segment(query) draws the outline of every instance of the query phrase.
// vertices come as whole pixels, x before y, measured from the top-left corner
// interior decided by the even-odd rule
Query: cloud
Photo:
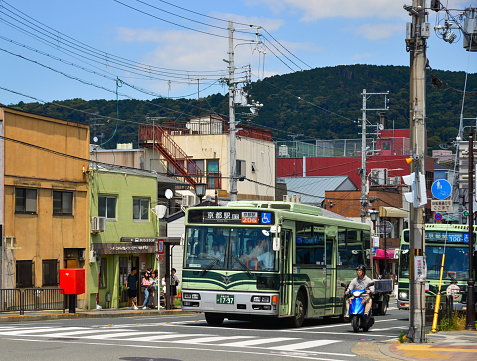
[[[261,4],[267,6],[275,13],[279,13],[285,11],[300,14],[302,21],[309,22],[320,19],[329,18],[378,18],[383,19],[400,18],[408,19],[408,13],[403,8],[403,2],[395,0],[341,0],[338,4],[336,1],[324,0],[252,0],[247,0],[246,4],[251,6]]]
[[[353,60],[362,60],[372,58],[381,54],[377,53],[371,53],[367,52],[367,53],[356,54],[353,56],[352,57]]]
[[[358,35],[360,35],[369,40],[378,40],[388,38],[398,33],[404,33],[405,29],[403,24],[365,24],[354,28],[347,28],[348,31],[353,32]]]

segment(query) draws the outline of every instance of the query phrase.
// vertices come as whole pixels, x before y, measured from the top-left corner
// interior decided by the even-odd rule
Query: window
[[[101,258],[100,267],[100,280],[99,282],[100,288],[106,288],[107,286],[107,258]]]
[[[117,198],[113,197],[99,196],[98,199],[98,216],[103,217],[104,217],[109,220],[116,220],[116,204]]]
[[[212,160],[207,160],[207,188],[210,189],[218,189],[219,187],[220,178],[219,171],[219,165],[218,160],[214,159],[210,159]]]
[[[30,260],[23,260],[21,261],[16,261],[16,288],[26,288],[34,286],[34,262]]]
[[[149,199],[147,199],[133,198],[133,220],[136,221],[147,221],[149,220],[148,215],[149,217]]]
[[[388,141],[384,142],[383,141],[382,146],[383,150],[390,150],[390,142]]]
[[[72,203],[73,203],[73,192],[53,191],[53,215],[72,215],[73,213],[72,211],[73,207]]]
[[[35,189],[15,188],[15,212],[18,213],[33,213],[33,214],[37,213],[37,190]]]
[[[236,175],[239,176],[246,176],[246,165],[245,161],[241,160],[237,160],[236,163]]]
[[[58,279],[59,269],[59,261],[54,259],[50,260],[43,260],[42,263],[42,285],[45,286],[57,286],[59,283]]]

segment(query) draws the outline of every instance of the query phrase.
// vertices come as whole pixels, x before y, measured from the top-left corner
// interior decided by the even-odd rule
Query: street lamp
[[[202,199],[205,195],[206,193],[206,189],[207,185],[204,183],[197,183],[195,186],[195,192],[197,197],[199,197],[200,201],[199,205],[200,204],[202,203]]]

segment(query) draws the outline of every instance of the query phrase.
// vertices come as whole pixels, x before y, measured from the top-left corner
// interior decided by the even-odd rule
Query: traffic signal
[[[468,210],[464,210],[463,215],[466,217],[470,216],[469,215],[469,211]]]

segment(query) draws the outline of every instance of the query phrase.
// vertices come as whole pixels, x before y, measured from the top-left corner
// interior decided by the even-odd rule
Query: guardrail
[[[0,312],[20,312],[20,315],[23,315],[25,311],[62,310],[64,314],[67,307],[66,299],[63,289],[37,288],[32,288],[28,289],[0,289]]]

